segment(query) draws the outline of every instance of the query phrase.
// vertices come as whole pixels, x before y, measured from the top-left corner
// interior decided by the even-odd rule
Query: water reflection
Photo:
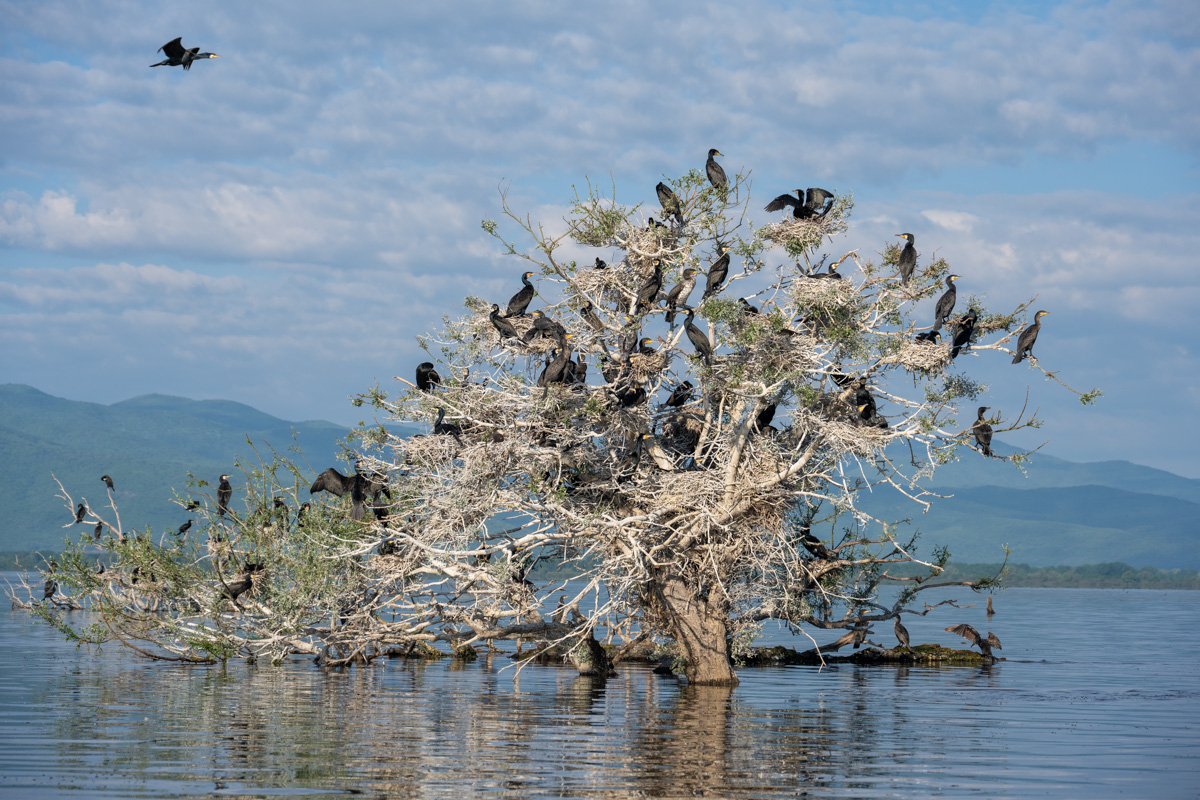
[[[809,667],[744,670],[738,688],[688,687],[637,665],[625,665],[616,679],[583,678],[566,668],[528,667],[515,676],[508,656],[485,657],[474,663],[391,660],[340,672],[323,672],[304,660],[282,666],[234,664],[224,668],[145,664],[112,647],[100,654],[76,650],[21,613],[0,615],[0,795],[50,797],[188,797],[281,795],[411,797],[796,797],[907,797],[943,794],[958,797],[1192,796],[1200,780],[1200,746],[1194,721],[1200,685],[1193,666],[1200,649],[1194,641],[1162,654],[1137,645],[1154,639],[1135,620],[1152,609],[1168,625],[1193,625],[1200,595],[1128,596],[1034,595],[1010,592],[996,623],[1011,659],[986,667]],[[1035,622],[1049,601],[1077,623],[1056,651],[1046,651]],[[1132,645],[1098,664],[1092,642],[1114,636]],[[914,642],[932,639],[913,629]]]

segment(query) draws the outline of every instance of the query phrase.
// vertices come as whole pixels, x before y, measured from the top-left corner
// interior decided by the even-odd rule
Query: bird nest
[[[638,353],[632,360],[630,372],[635,379],[642,382],[647,382],[661,374],[667,363],[667,358],[661,351],[651,354]]]
[[[494,349],[507,346],[519,347],[525,353],[545,354],[557,348],[557,339],[545,336],[536,336],[530,341],[524,341],[525,336],[533,328],[534,322],[532,317],[511,317],[507,319],[515,328],[522,341],[518,343],[510,337],[502,339],[499,332],[491,322],[489,305],[486,310],[478,311],[469,321],[469,331],[485,348]]]
[[[769,224],[760,229],[759,233],[762,238],[778,245],[796,247],[802,250],[807,250],[820,245],[824,236],[833,233],[832,226],[828,225],[826,219],[797,219],[790,217],[783,221]]]
[[[916,372],[930,372],[935,371],[950,363],[951,347],[947,344],[939,343],[906,341],[901,346],[898,352],[884,359],[882,363],[898,363],[908,370]]]
[[[677,257],[688,249],[685,244],[681,244],[678,232],[670,228],[651,227],[645,228],[629,227],[623,245],[635,267],[642,263],[648,266],[654,257],[665,261]]]
[[[633,270],[625,266],[614,266],[603,269],[584,269],[575,274],[573,281],[584,295],[590,297],[599,297],[627,308],[633,297],[635,297],[643,279]]]
[[[852,304],[858,290],[850,281],[826,278],[798,277],[792,284],[788,292],[798,308],[819,308],[842,307]]]

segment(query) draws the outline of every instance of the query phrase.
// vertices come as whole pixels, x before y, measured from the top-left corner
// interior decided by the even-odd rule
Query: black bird
[[[351,519],[357,520],[362,518],[365,514],[366,497],[371,486],[369,479],[357,472],[351,476],[344,475],[334,468],[328,468],[319,475],[309,489],[310,493],[327,492],[340,497],[350,494],[352,500]]]
[[[539,336],[550,337],[556,337],[559,333],[566,332],[562,325],[549,318],[542,310],[535,310],[533,313],[534,320],[533,325],[526,333],[523,338],[526,343],[530,342],[535,338]]]
[[[108,490],[111,491],[114,489],[113,479],[108,475],[106,474],[101,476],[101,480],[105,483]]]
[[[217,498],[218,503],[217,508],[219,516],[224,516],[228,511],[228,505],[231,499],[233,490],[229,480],[230,475],[224,474],[220,476],[220,482],[218,487]]]
[[[867,635],[873,632],[865,628],[859,628],[851,631],[843,635],[824,649],[836,651],[848,644],[853,644],[853,649],[858,649],[865,640]]]
[[[665,299],[667,310],[665,318],[668,324],[674,324],[676,310],[679,305],[686,305],[689,296],[695,286],[696,281],[695,277],[697,269],[689,267],[684,269],[683,276],[680,282],[669,291]]]
[[[686,379],[674,389],[663,406],[679,408],[683,406],[690,400],[693,389],[693,385]]]
[[[760,312],[759,308],[750,304],[746,298],[739,298],[738,301],[741,306],[744,313],[753,316],[759,316]],[[788,335],[794,335],[794,331],[788,331],[784,328]]]
[[[490,320],[498,332],[502,342],[506,338],[514,338],[520,341],[520,337],[514,325],[506,319],[501,316],[498,304],[492,304],[492,310],[490,314]]]
[[[530,271],[521,275],[523,286],[517,293],[513,295],[508,304],[507,310],[504,316],[507,318],[515,316],[522,317],[526,316],[525,312],[536,293],[534,288],[528,278],[535,273]]]
[[[772,212],[782,210],[788,207],[793,208],[793,219],[809,219],[817,216],[822,217],[827,213],[832,206],[831,200],[834,196],[831,192],[818,188],[809,188],[806,202],[804,190],[800,189],[795,190],[797,196],[793,197],[789,194],[784,194],[777,197],[765,206],[765,211]]]
[[[875,415],[876,411],[876,403],[867,386],[867,379],[864,377],[860,377],[856,384],[855,395],[855,406],[861,409],[865,407],[866,413],[861,414],[861,418],[865,420],[869,419]]]
[[[826,279],[841,280],[844,278],[837,271],[839,265],[836,262],[829,265],[826,272],[823,273],[811,274],[807,277],[814,279]]]
[[[907,283],[911,277],[916,267],[917,254],[915,248],[915,237],[910,233],[902,233],[896,235],[905,239],[906,243],[899,256],[898,261],[899,273],[902,283]]]
[[[416,368],[416,380],[417,388],[422,391],[430,392],[435,384],[440,385],[441,379],[432,362],[422,362]]]
[[[655,301],[661,288],[663,279],[661,259],[653,259],[653,273],[642,285],[639,291],[636,307],[637,313],[645,313]]]
[[[192,525],[192,520],[188,520],[180,526],[177,531],[177,536],[182,536],[186,534]]]
[[[940,338],[940,331],[936,330],[932,330],[927,332],[923,332],[916,335],[914,341],[920,343],[937,344]]]
[[[955,359],[964,347],[969,347],[978,317],[978,312],[973,307],[959,322],[952,342],[951,359]]]
[[[907,649],[910,649],[910,638],[909,633],[906,628],[902,625],[899,614],[894,622],[894,631],[897,639],[900,645]]]
[[[571,347],[569,341],[570,335],[563,331],[558,335],[559,352],[555,359],[548,364],[545,370],[543,381],[540,385],[544,386],[543,398],[548,394],[549,386],[553,383],[563,383],[567,381],[569,374],[568,365],[573,363],[571,359]]]
[[[721,165],[715,161],[714,156],[724,155],[714,148],[708,150],[708,156],[706,164],[706,173],[709,181],[712,186],[718,189],[726,189],[728,184],[726,174]]]
[[[309,502],[303,502],[298,508],[295,522],[298,527],[302,522],[304,517],[310,509],[311,507]]]
[[[777,403],[772,402],[763,408],[757,415],[752,427],[753,431],[760,433],[767,429],[772,421],[777,409]]]
[[[1014,364],[1020,363],[1026,356],[1032,357],[1032,349],[1037,339],[1041,324],[1041,317],[1052,312],[1040,310],[1035,315],[1035,321],[1022,331],[1018,339],[1017,349],[1012,362]]]
[[[961,276],[952,274],[947,276],[945,280],[946,290],[937,302],[935,309],[934,329],[939,329],[948,319],[953,310],[956,300],[956,287],[954,281]]]
[[[585,384],[587,379],[587,374],[588,366],[585,360],[584,354],[579,353],[573,363],[568,364],[568,374],[565,383],[574,384]]]
[[[800,542],[814,557],[825,560],[832,559],[834,556],[818,538],[811,534],[810,526],[806,524],[801,528],[800,535]]]
[[[589,300],[580,311],[580,315],[595,332],[602,332],[604,329],[604,325],[596,313],[592,303]]]
[[[432,432],[436,435],[452,435],[457,438],[462,434],[462,428],[454,423],[444,423],[445,411],[442,407],[437,407],[438,417],[434,424]]]
[[[185,505],[185,510],[190,511],[195,511],[201,506],[201,502],[197,500],[191,500]]]
[[[201,59],[220,58],[217,54],[208,52],[200,53],[198,47],[186,49],[181,44],[181,36],[158,48],[158,51],[163,53],[167,58],[149,67],[166,66],[182,66],[185,71],[190,71],[193,61]]]
[[[632,385],[617,392],[617,397],[621,406],[625,408],[630,408],[639,405],[647,400],[647,394],[643,383],[635,381]]]
[[[717,249],[721,254],[717,260],[713,262],[708,271],[706,285],[702,300],[718,292],[727,276],[730,264],[729,247],[723,244],[718,244]]]
[[[652,355],[657,354],[658,350],[650,346],[650,343],[655,340],[648,337],[644,337],[638,341],[637,352],[642,355]]]
[[[87,512],[87,508],[85,504],[81,502],[77,506],[75,514],[74,524],[82,523]]]
[[[993,430],[991,425],[985,420],[984,416],[990,407],[979,407],[977,413],[977,419],[972,428],[975,439],[983,455],[990,457],[993,453],[990,449],[990,445],[993,435]]]
[[[663,182],[659,182],[656,187],[656,192],[660,203],[663,209],[664,215],[673,216],[678,226],[682,226],[684,221],[683,218],[681,204],[677,195]]]
[[[695,308],[689,308],[687,317],[685,321],[685,330],[688,337],[695,348],[697,353],[703,356],[706,364],[710,367],[712,366],[712,347],[706,334],[698,327],[694,324]]]
[[[599,270],[607,269],[608,264],[598,257],[595,260],[593,268]]]
[[[992,648],[1003,649],[1000,641],[990,630],[986,639],[981,636],[978,631],[968,624],[963,623],[945,628],[945,631],[958,635],[980,648],[981,653],[993,663],[996,659],[992,652]]]
[[[235,579],[226,583],[221,592],[223,596],[232,600],[237,606],[237,598],[254,587],[254,574],[263,570],[263,565],[255,563],[248,563],[245,570]]]
[[[52,598],[55,593],[56,593],[58,586],[55,580],[52,577],[48,576],[44,585],[44,591],[43,602]]]
[[[103,531],[103,521],[97,523],[93,532],[93,540],[97,542],[99,541],[102,535]]]

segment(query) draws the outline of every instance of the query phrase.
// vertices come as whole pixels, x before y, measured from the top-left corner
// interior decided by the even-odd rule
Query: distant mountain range
[[[188,515],[170,501],[172,491],[185,492],[189,473],[214,485],[220,473],[240,474],[233,462],[258,463],[251,441],[265,461],[270,461],[272,447],[281,452],[298,445],[309,476],[331,465],[347,470],[341,450],[349,429],[326,422],[286,422],[234,401],[203,401],[149,394],[107,406],[53,397],[26,385],[0,385],[0,448],[6,457],[6,479],[0,483],[0,551],[55,550],[60,545],[71,514],[57,497],[52,472],[75,495],[98,507],[108,502],[100,475],[112,475],[123,522],[139,527],[178,527]],[[1076,463],[1036,453],[1023,472],[1012,464],[964,450],[960,460],[940,468],[930,487],[948,498],[937,502],[928,514],[893,491],[878,490],[863,499],[864,508],[883,518],[910,520],[922,532],[920,554],[929,555],[934,545],[947,545],[955,562],[993,563],[1003,559],[1003,545],[1013,548],[1012,561],[1036,566],[1077,565],[1119,561],[1138,567],[1200,569],[1200,481],[1123,461]],[[1004,455],[1013,451],[996,442],[995,451]]]

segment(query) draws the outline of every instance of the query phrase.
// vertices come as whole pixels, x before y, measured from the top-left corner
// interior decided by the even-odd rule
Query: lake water
[[[741,685],[732,690],[691,688],[639,665],[623,665],[619,677],[601,683],[578,677],[566,668],[529,666],[516,676],[507,657],[469,663],[392,660],[341,672],[323,672],[301,658],[282,666],[231,664],[226,668],[147,663],[119,646],[79,651],[22,611],[0,611],[0,798],[352,797],[425,798],[821,797],[1200,798],[1200,592],[1010,589],[995,598],[997,615],[988,623],[980,596],[958,593],[965,610],[941,607],[925,618],[905,617],[913,642],[961,643],[941,629],[961,621],[998,634],[1006,660],[989,667],[798,667],[740,670]],[[891,646],[891,625],[884,624],[871,639]]]

